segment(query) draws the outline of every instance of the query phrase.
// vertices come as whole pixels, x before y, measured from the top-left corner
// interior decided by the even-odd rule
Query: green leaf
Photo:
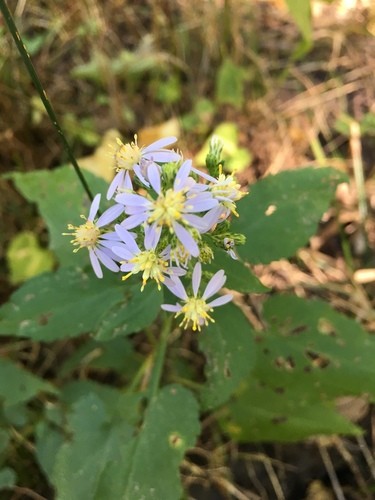
[[[64,443],[57,453],[51,480],[56,488],[59,500],[73,500],[83,498],[92,498],[98,500],[105,498],[127,499],[138,498],[174,500],[181,497],[182,491],[179,475],[179,465],[187,449],[193,446],[199,430],[198,405],[190,392],[180,386],[169,386],[162,389],[152,401],[146,411],[143,423],[136,436],[133,427],[128,424],[124,418],[112,418],[109,409],[98,395],[92,392],[83,395],[77,399],[68,418],[69,427],[72,439]],[[123,406],[122,411],[125,416],[127,407]]]
[[[79,225],[83,222],[79,215],[88,215],[90,203],[72,167],[65,166],[52,170],[41,170],[25,173],[13,173],[6,176],[14,181],[17,188],[26,199],[37,204],[39,212],[47,224],[50,237],[50,247],[56,255],[62,265],[86,266],[88,262],[88,254],[84,249],[73,255],[73,248],[70,242],[71,238],[61,234],[67,231],[67,224]],[[105,193],[107,186],[106,182],[87,172],[83,173],[93,193]]]
[[[4,468],[0,470],[0,490],[7,488],[11,488],[15,485],[16,481],[16,474],[14,470],[8,467],[4,467]]]
[[[206,358],[205,373],[207,382],[201,391],[200,396],[204,409],[215,408],[227,401],[240,384],[249,374],[255,364],[253,333],[249,323],[239,309],[231,304],[215,309],[214,317],[216,322],[203,330],[198,337],[199,345]]]
[[[312,43],[312,30],[311,13],[311,9],[310,0],[286,0],[289,10],[304,38],[307,42]]]
[[[238,260],[233,260],[225,251],[216,251],[213,260],[207,268],[210,272],[214,273],[223,268],[227,277],[225,287],[243,293],[264,293],[269,289],[264,286],[245,264]]]
[[[240,217],[233,220],[231,229],[235,232],[244,233],[247,239],[245,245],[238,247],[238,252],[242,258],[252,263],[268,263],[272,261],[293,256],[297,250],[306,244],[309,238],[315,234],[320,219],[329,206],[338,183],[346,181],[346,176],[338,171],[331,168],[304,168],[299,170],[285,171],[273,176],[269,176],[255,183],[250,190],[250,194],[238,202],[237,206]]]
[[[333,310],[323,301],[308,301],[292,296],[275,296],[268,300],[264,307],[264,318],[268,325],[267,331],[256,335],[256,368],[250,379],[243,385],[236,401],[229,404],[230,418],[226,421],[225,428],[237,440],[272,440],[289,441],[301,439],[314,434],[349,433],[359,433],[359,429],[335,411],[334,400],[342,396],[357,396],[365,393],[375,400],[375,369],[373,361],[375,354],[375,340],[354,321]]]
[[[7,359],[0,357],[0,380],[7,382],[0,384],[0,399],[6,407],[10,407],[19,403],[27,401],[36,396],[39,392],[44,391],[52,393],[56,393],[56,389],[50,384],[46,382],[13,363]]]
[[[92,370],[103,371],[114,370],[130,378],[133,376],[139,364],[137,357],[132,344],[127,337],[118,337],[111,341],[100,342],[93,339],[88,339],[88,341],[82,345],[63,363],[62,367],[59,371],[60,377],[65,377],[75,370]]]
[[[131,287],[130,295],[128,301],[121,304],[116,304],[110,311],[106,313],[99,325],[96,336],[97,340],[111,340],[121,335],[127,335],[139,331],[152,323],[156,318],[160,311],[160,307],[163,301],[163,292],[159,291],[154,283],[149,283],[142,292],[138,283]]]
[[[199,423],[198,404],[189,391],[177,385],[171,385],[163,388],[151,402],[146,412],[144,421],[139,435],[135,438],[134,447],[130,452],[126,468],[124,472],[126,476],[126,488],[122,498],[127,499],[139,498],[173,500],[181,498],[182,492],[179,474],[179,465],[187,449],[194,446],[200,428]]]
[[[10,273],[10,283],[17,284],[44,272],[51,271],[54,266],[54,261],[53,254],[48,250],[41,247],[35,234],[28,231],[24,231],[17,234],[11,241],[6,253],[7,262]]]
[[[11,300],[0,309],[0,335],[10,335],[28,337],[37,340],[52,341],[58,339],[76,336],[86,332],[94,332],[99,329],[102,338],[110,339],[120,334],[129,334],[148,326],[155,318],[159,310],[161,295],[156,295],[154,288],[148,285],[142,295],[139,289],[123,283],[116,274],[108,274],[102,279],[97,279],[93,273],[86,273],[79,269],[60,268],[56,273],[50,273],[31,279],[12,295]],[[143,299],[147,308],[142,308]],[[138,317],[133,316],[138,310]]]
[[[131,440],[133,429],[125,420],[111,421],[106,411],[104,404],[96,394],[90,392],[77,401],[68,420],[70,433],[74,436],[72,440],[64,443],[57,453],[51,479],[56,489],[59,500],[73,500],[83,498],[97,498],[96,494],[102,475],[106,468],[119,463],[124,464],[124,453],[126,449],[126,444]],[[108,498],[121,498],[115,497],[108,491]]]
[[[239,109],[243,105],[244,99],[244,83],[246,79],[246,70],[242,67],[235,64],[230,58],[224,60],[218,71],[216,89],[216,97],[219,104],[230,104]]]

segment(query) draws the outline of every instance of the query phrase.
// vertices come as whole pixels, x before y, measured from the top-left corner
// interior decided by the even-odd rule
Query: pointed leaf
[[[331,309],[328,304],[317,300],[309,301],[293,296],[276,296],[269,299],[264,306],[264,317],[268,324],[268,331],[256,335],[256,367],[253,374],[242,387],[237,399],[229,405],[230,416],[226,424],[226,430],[239,440],[277,440],[288,441],[300,439],[314,434],[331,433],[358,433],[358,428],[335,411],[335,399],[342,396],[357,396],[366,393],[373,401],[375,397],[375,370],[373,360],[375,356],[375,339],[365,332],[357,322]]]
[[[253,264],[258,263],[268,263],[272,261],[293,256],[297,250],[306,244],[309,238],[315,234],[320,219],[329,206],[338,183],[345,182],[346,178],[342,173],[331,168],[304,168],[299,170],[285,171],[273,176],[269,176],[255,183],[250,190],[250,194],[238,202],[238,211],[240,217],[232,221],[232,230],[245,234],[247,239],[245,245],[238,247],[238,251],[241,256]]]
[[[200,348],[206,357],[206,364],[205,371],[207,382],[201,391],[200,396],[204,409],[213,408],[227,401],[232,394],[237,390],[242,380],[246,378],[254,367],[255,359],[254,355],[253,332],[247,320],[238,308],[231,303],[215,310],[214,314],[215,322],[201,332],[198,338]]]

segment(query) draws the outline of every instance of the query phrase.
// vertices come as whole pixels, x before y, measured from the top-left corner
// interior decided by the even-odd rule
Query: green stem
[[[89,187],[79,167],[71,149],[61,128],[56,115],[39,78],[34,67],[29,54],[23,42],[19,32],[15,24],[12,16],[6,4],[5,0],[0,0],[0,9],[4,17],[6,23],[28,72],[33,82],[46,110],[48,115],[58,134],[62,142],[64,148],[86,193],[91,201],[93,200],[93,196]]]
[[[163,370],[169,335],[171,330],[171,326],[173,317],[171,314],[165,314],[161,333],[158,344],[155,351],[154,358],[154,365],[153,370],[151,376],[150,389],[150,399],[154,398],[158,392]]]

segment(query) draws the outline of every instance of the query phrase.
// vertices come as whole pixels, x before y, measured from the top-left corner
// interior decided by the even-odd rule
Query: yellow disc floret
[[[70,242],[75,246],[79,246],[73,251],[76,252],[82,248],[94,248],[96,245],[99,237],[101,233],[100,229],[96,226],[94,222],[87,220],[85,223],[79,226],[75,226],[71,224],[68,224],[68,229],[72,231],[72,233],[62,233],[66,235],[74,236],[74,239]],[[84,215],[80,217],[85,218]]]
[[[135,136],[135,142],[123,144],[121,140],[117,139],[118,148],[116,151],[114,156],[115,160],[115,166],[117,173],[121,170],[133,170],[134,165],[139,163],[142,157],[142,147],[137,146],[137,136]]]
[[[143,282],[142,286],[141,291],[143,291],[148,279],[153,279],[157,282],[158,290],[162,289],[160,284],[165,280],[163,273],[166,269],[168,265],[167,261],[164,260],[157,255],[154,250],[145,250],[132,258],[127,262],[134,264],[133,270],[121,279],[126,280],[130,275],[140,273],[138,272],[143,272],[142,277]]]
[[[213,311],[213,308],[210,307],[203,298],[189,297],[185,302],[181,309],[176,315],[176,317],[184,313],[184,317],[179,325],[186,329],[191,323],[193,331],[201,331],[201,326],[203,323],[207,326],[209,321],[214,322],[214,319],[207,313]]]
[[[173,189],[168,189],[164,194],[160,194],[154,203],[154,207],[148,221],[149,223],[156,222],[160,226],[165,225],[171,228],[174,221],[181,219],[184,208],[185,200],[185,196],[182,190],[178,191],[174,191]]]
[[[217,181],[211,185],[211,192],[214,198],[226,198],[226,200],[221,202],[223,206],[229,209],[234,215],[238,216],[235,202],[239,200],[247,194],[247,193],[240,190],[240,184],[238,184],[232,175],[226,175],[222,173],[221,167]]]

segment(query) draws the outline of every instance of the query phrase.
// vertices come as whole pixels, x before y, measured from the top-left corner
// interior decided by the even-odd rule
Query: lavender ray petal
[[[201,197],[197,196],[197,198],[188,200],[185,205],[189,212],[199,212],[208,211],[217,206],[218,205],[218,201],[217,200],[213,198],[205,199],[198,199]]]
[[[153,162],[151,162],[147,169],[147,174],[150,184],[157,194],[160,194],[161,190],[161,182],[159,169],[157,165]]]
[[[98,211],[101,197],[101,195],[99,192],[94,198],[91,205],[88,218],[87,220],[92,221],[94,220]]]
[[[173,223],[173,228],[177,237],[179,240],[184,246],[192,256],[197,257],[199,256],[199,249],[197,243],[189,232],[179,224],[176,222]]]
[[[184,214],[183,219],[191,226],[195,228],[199,231],[202,232],[206,232],[207,228],[207,224],[202,217],[197,216],[192,214]]]
[[[174,188],[175,190],[179,190],[183,188],[184,187],[190,173],[192,163],[191,160],[187,160],[185,161],[184,161],[177,173],[175,179],[174,184]]]
[[[179,267],[175,267],[171,266],[173,267],[168,267],[165,272],[165,273],[170,275],[173,276],[183,276],[185,275],[187,271],[186,270]]]
[[[92,267],[95,273],[98,278],[102,278],[103,277],[103,273],[101,268],[100,263],[97,256],[96,255],[94,250],[90,249],[89,250],[89,255]]]
[[[151,202],[146,198],[143,196],[136,194],[127,193],[123,193],[116,196],[115,199],[116,202],[126,206],[128,205],[133,206],[145,207],[150,206]]]
[[[217,183],[217,179],[216,179],[208,174],[200,170],[195,168],[196,167],[192,167],[191,170],[198,175],[209,181],[213,183]]]
[[[155,249],[160,239],[161,232],[162,228],[161,227],[154,224],[150,226],[146,224],[145,229],[144,246],[146,250]]]
[[[233,296],[229,294],[226,294],[216,299],[209,303],[206,304],[210,306],[211,307],[215,307],[223,305],[229,302],[233,299]]]
[[[113,246],[112,249],[113,253],[122,259],[129,260],[133,258],[134,254],[133,254],[124,246]]]
[[[151,152],[145,154],[144,157],[155,162],[166,163],[179,161],[181,157],[179,154],[173,151],[163,150],[165,151],[149,151]]]
[[[108,208],[99,218],[96,224],[99,228],[108,224],[109,224],[119,217],[124,211],[124,206],[120,204],[116,204]]]
[[[148,146],[143,149],[143,151],[147,153],[159,150],[164,147],[172,144],[176,142],[177,138],[173,136],[169,136],[155,141]]]
[[[162,309],[169,312],[179,312],[181,309],[181,305],[175,304],[177,305],[166,304],[162,304],[161,306],[161,310]]]
[[[150,186],[149,182],[146,180],[142,173],[142,169],[140,165],[138,165],[138,164],[134,166],[133,170],[135,174],[142,183],[148,187]]]
[[[219,270],[210,280],[206,287],[202,296],[205,300],[206,299],[210,297],[219,291],[223,286],[226,281],[227,278],[223,270]]]
[[[188,297],[184,287],[181,281],[177,276],[174,276],[170,278],[166,278],[163,283],[171,292],[179,298],[183,300],[187,299]]]
[[[201,264],[197,262],[194,268],[192,276],[192,285],[193,289],[194,297],[196,297],[198,293],[202,275],[202,271]]]
[[[119,271],[119,267],[118,266],[104,251],[97,248],[96,250],[96,254],[98,258],[102,263],[102,264],[110,270],[114,272],[118,272]]]
[[[118,225],[115,225],[115,230],[118,235],[128,248],[129,251],[133,254],[137,254],[141,251],[140,250],[133,236],[124,228],[122,224],[120,225],[116,224]]]
[[[123,263],[122,265],[121,263],[120,270],[123,272],[132,272],[134,268],[135,264],[133,263]]]
[[[132,229],[138,226],[147,220],[147,214],[143,213],[140,214],[132,215],[131,215],[124,220],[121,224],[122,227],[126,229]]]
[[[115,176],[110,185],[107,192],[107,200],[110,200],[113,196],[118,187],[123,183],[124,171],[125,170],[120,170]]]

